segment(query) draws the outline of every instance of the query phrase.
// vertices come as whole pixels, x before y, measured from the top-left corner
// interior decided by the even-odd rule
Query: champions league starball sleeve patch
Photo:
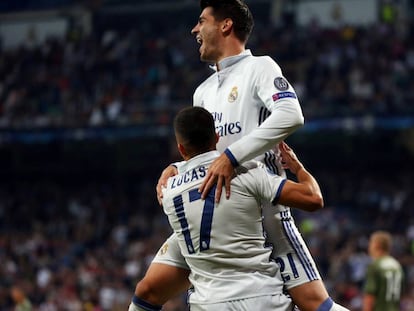
[[[274,79],[274,84],[277,89],[281,91],[286,91],[289,87],[289,85],[287,81],[282,77],[278,77]]]
[[[281,92],[273,95],[272,96],[273,101],[276,102],[278,100],[286,98],[291,98],[296,99],[297,97],[295,93],[291,92]]]

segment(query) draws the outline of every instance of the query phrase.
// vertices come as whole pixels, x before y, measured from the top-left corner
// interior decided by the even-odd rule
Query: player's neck
[[[186,161],[190,160],[195,157],[208,152],[216,150],[215,148],[211,149],[202,151],[197,151],[186,154],[185,158],[183,155],[183,159]]]
[[[244,51],[245,51],[245,47],[246,46],[238,44],[236,44],[228,46],[223,52],[216,62],[216,66],[218,71],[222,70],[221,69],[220,66],[220,62],[224,59],[230,57],[236,56],[240,54]]]
[[[375,259],[379,259],[385,257],[389,255],[388,253],[380,251],[379,251],[375,253],[374,253],[372,257]]]

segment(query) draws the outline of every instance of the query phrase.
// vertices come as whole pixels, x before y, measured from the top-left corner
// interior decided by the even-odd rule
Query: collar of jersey
[[[179,166],[178,169],[179,174],[180,174],[193,169],[199,166],[204,163],[209,163],[211,162],[221,154],[216,150],[212,151],[210,151],[196,156],[185,162],[184,163],[184,164]]]
[[[251,56],[252,54],[250,50],[251,49],[247,49],[237,55],[227,57],[221,60],[219,63],[220,70],[222,70],[233,65],[234,64],[238,62],[242,59],[248,56]],[[216,65],[212,65],[211,68],[215,71],[217,71],[217,67]]]

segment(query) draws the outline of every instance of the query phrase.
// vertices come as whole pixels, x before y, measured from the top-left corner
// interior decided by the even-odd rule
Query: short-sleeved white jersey
[[[277,143],[281,141],[305,123],[302,111],[294,89],[283,76],[281,69],[275,61],[267,56],[253,56],[249,50],[245,50],[241,54],[226,58],[218,64],[220,70],[216,71],[197,88],[193,97],[193,105],[204,107],[213,115],[215,121],[216,129],[220,136],[217,148],[220,152],[226,152],[234,164],[240,164],[254,158],[263,162],[276,173],[283,174],[282,170],[275,167],[275,153],[268,151],[275,147]]]
[[[271,202],[277,198],[286,180],[262,167],[245,170],[237,175],[231,182],[232,192],[230,199],[221,198],[220,203],[214,203],[214,190],[206,200],[201,200],[198,190],[210,164],[221,154],[217,151],[213,151],[197,156],[179,166],[179,174],[169,179],[163,194],[163,208],[178,239],[181,251],[191,271],[190,280],[196,290],[190,296],[190,302],[199,304],[212,303],[252,297],[282,293],[283,284],[280,276],[276,277],[280,272],[277,264],[270,259],[271,249],[265,246],[265,240],[263,230],[261,205],[266,202]]]

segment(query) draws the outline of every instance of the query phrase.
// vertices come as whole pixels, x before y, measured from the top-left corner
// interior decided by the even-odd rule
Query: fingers
[[[279,149],[281,152],[281,157],[283,161],[287,160],[289,158],[294,158],[294,153],[292,149],[284,142],[282,141],[279,145]]]
[[[156,187],[157,197],[158,202],[161,207],[162,205],[163,191],[162,191],[166,186],[168,178],[160,178],[160,179]]]
[[[215,183],[216,187],[215,200],[217,204],[220,200],[223,189],[221,188],[225,187],[226,197],[229,198],[230,196],[231,180],[234,173],[234,169],[232,164],[228,157],[224,153],[220,157],[215,160],[209,168],[206,176],[198,191],[202,193],[201,198],[204,200]]]
[[[219,203],[221,196],[223,184],[223,177],[219,177],[217,181],[217,185],[215,195],[215,202],[218,203]]]
[[[211,174],[211,175],[207,176],[202,185],[199,189],[200,192],[202,192],[201,197],[203,199],[205,199],[210,191],[211,188],[216,184],[215,198],[215,202],[219,204],[222,193],[223,187],[224,187],[226,195],[227,200],[230,196],[231,184],[231,176],[229,177],[219,176],[217,177]]]
[[[283,169],[288,169],[290,168],[290,164],[293,159],[292,152],[291,148],[284,142],[283,141],[279,143],[279,148],[281,152],[281,164]]]
[[[198,191],[203,194],[201,196],[203,200],[206,197],[204,196],[203,198],[203,196],[205,192],[204,190],[206,189],[208,183],[210,178],[211,178],[211,174],[212,173],[208,172],[201,185],[198,190]]]
[[[204,199],[207,197],[210,190],[216,182],[217,178],[215,175],[210,172],[209,172],[205,178],[202,184],[199,189],[199,192],[201,192],[201,198]]]
[[[283,148],[287,151],[291,151],[292,150],[288,144],[283,141],[282,144],[283,144]]]
[[[158,182],[156,188],[157,195],[158,197],[162,197],[163,196],[162,192],[162,188],[166,186],[166,179],[165,179],[161,177]]]
[[[226,199],[229,199],[230,197],[230,191],[231,185],[230,187],[232,177],[229,177],[225,179],[225,187],[226,195]]]
[[[161,207],[162,204],[162,200],[163,196],[162,191],[162,187],[160,183],[158,183],[156,187],[157,197],[158,202]]]
[[[171,165],[165,169],[164,170],[161,175],[156,186],[157,198],[159,205],[162,205],[163,192],[162,191],[167,185],[168,179],[171,177],[176,175],[177,173],[177,168]]]

